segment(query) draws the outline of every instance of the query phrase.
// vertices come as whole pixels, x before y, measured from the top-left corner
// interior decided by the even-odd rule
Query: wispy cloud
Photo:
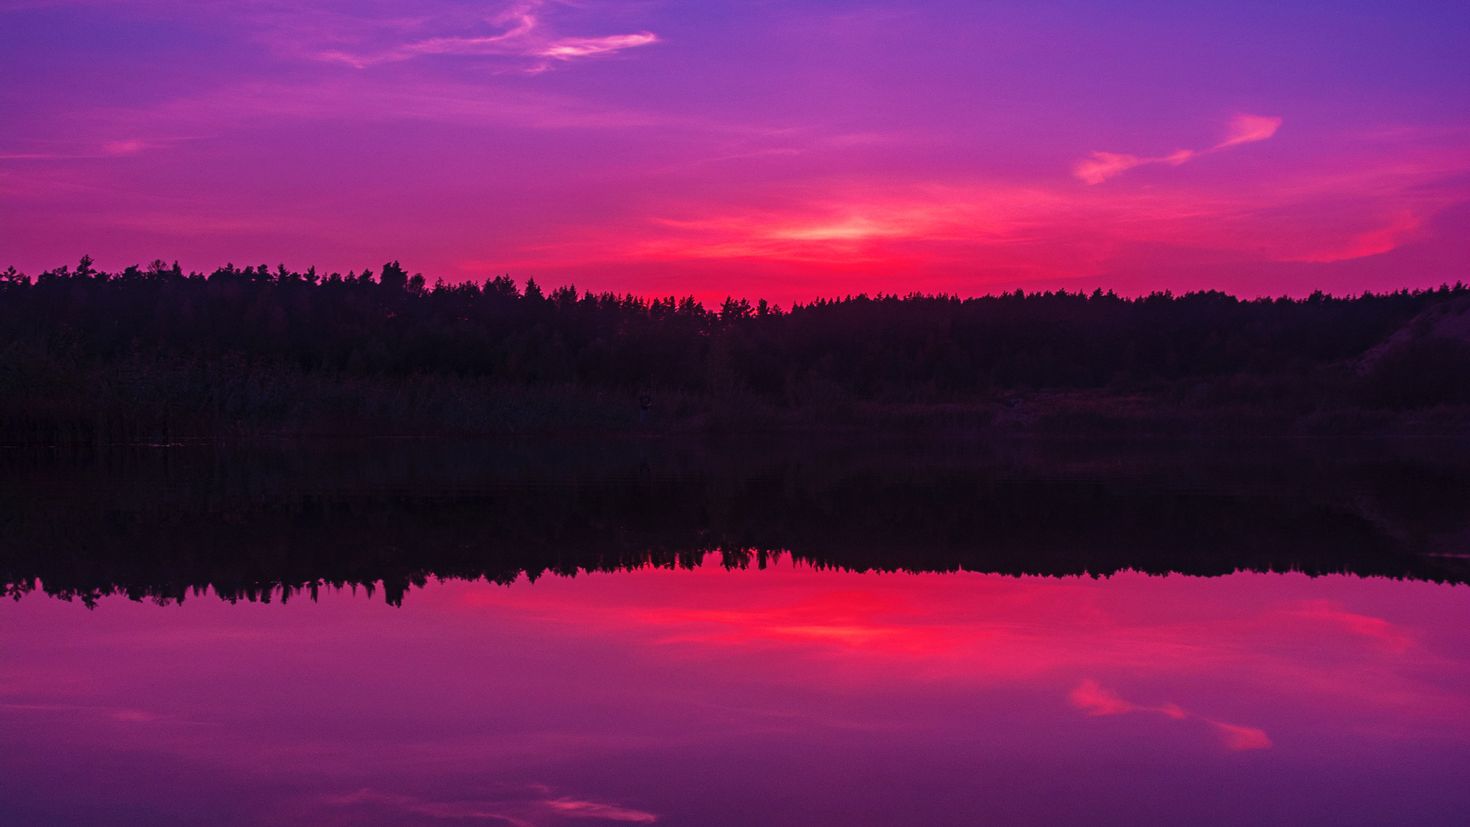
[[[1143,157],[1127,154],[1099,151],[1094,152],[1075,165],[1074,172],[1079,179],[1089,184],[1097,184],[1128,170],[1140,166],[1154,164],[1180,165],[1194,158],[1198,154],[1191,150],[1178,150],[1170,155],[1157,157]]]
[[[1272,742],[1262,729],[1215,720],[1199,715],[1172,703],[1155,706],[1143,705],[1128,701],[1091,679],[1084,679],[1069,693],[1068,700],[1073,706],[1091,716],[1097,717],[1141,713],[1157,714],[1175,720],[1198,720],[1207,725],[1220,739],[1226,748],[1235,751],[1244,751],[1271,748]]]
[[[598,36],[557,36],[541,14],[542,0],[514,4],[500,13],[478,23],[481,32],[441,34],[380,46],[347,46],[310,51],[311,56],[319,60],[342,63],[358,68],[366,68],[372,65],[405,61],[428,56],[459,56],[516,58],[528,61],[527,71],[541,71],[549,66],[549,61],[568,61],[609,54],[658,42],[657,35],[649,31]]]
[[[1208,151],[1215,151],[1237,145],[1267,140],[1275,135],[1283,121],[1282,117],[1241,114],[1233,117],[1229,125],[1229,133],[1227,138]]]
[[[1407,631],[1379,617],[1350,611],[1334,601],[1324,600],[1305,601],[1294,614],[1299,617],[1325,622],[1339,627],[1351,633],[1376,642],[1393,652],[1403,652],[1415,645],[1415,638]]]
[[[362,807],[439,820],[498,823],[524,827],[546,824],[548,820],[594,820],[627,824],[652,824],[658,820],[657,814],[611,803],[564,796],[551,797],[549,789],[538,784],[524,790],[508,791],[505,795],[491,799],[441,801],[363,789],[351,793],[324,797],[323,803],[335,808]]]
[[[226,21],[231,28],[276,53],[293,58],[344,64],[358,68],[435,56],[481,57],[513,62],[526,72],[542,71],[553,63],[611,54],[660,41],[652,31],[620,32],[604,35],[568,34],[561,30],[574,14],[583,20],[621,9],[619,3],[593,5],[563,0],[506,0],[477,4],[446,0],[380,0],[371,4],[325,0],[284,3],[268,0],[246,3],[220,3],[185,0],[0,0],[0,14],[47,6],[125,10],[129,14],[169,21],[197,15],[215,22]]]
[[[537,53],[546,57],[566,60],[606,53],[615,52],[623,49],[652,44],[658,40],[657,36],[650,32],[645,31],[640,33],[592,38],[563,38],[552,42]]]
[[[1180,149],[1163,156],[1144,156],[1095,150],[1074,166],[1074,175],[1086,184],[1095,185],[1136,167],[1160,164],[1178,166],[1197,158],[1243,144],[1264,141],[1274,136],[1282,123],[1281,117],[1241,114],[1232,118],[1227,127],[1227,136],[1217,144],[1201,150]]]
[[[652,813],[608,803],[561,797],[545,801],[547,808],[559,815],[570,818],[607,820],[625,823],[647,824],[657,822],[657,816]]]
[[[1292,257],[1293,261],[1320,263],[1329,263],[1369,257],[1393,251],[1418,235],[1424,224],[1424,220],[1414,212],[1404,209],[1387,219],[1382,225],[1355,234],[1345,240]]]
[[[69,142],[29,151],[0,152],[0,161],[52,161],[113,158],[131,156],[146,151],[160,149],[187,139],[155,139],[123,138],[99,143],[76,144]]]
[[[86,716],[127,724],[170,723],[193,724],[198,722],[179,719],[166,715],[136,708],[101,705],[42,703],[20,703],[0,702],[0,712],[66,715],[67,717]]]

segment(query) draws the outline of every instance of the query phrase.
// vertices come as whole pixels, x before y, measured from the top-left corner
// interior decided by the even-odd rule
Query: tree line
[[[712,308],[693,299],[557,289],[500,276],[477,282],[431,284],[392,261],[376,272],[319,273],[261,266],[186,273],[175,262],[104,272],[86,259],[30,277],[11,268],[0,274],[0,388],[8,399],[0,416],[13,423],[112,418],[202,424],[362,412],[377,404],[385,415],[465,416],[513,390],[525,391],[527,418],[616,403],[628,418],[633,399],[666,412],[829,411],[864,405],[960,404],[1037,391],[1159,391],[1264,399],[1292,387],[1351,396],[1355,403],[1392,407],[1470,402],[1470,344],[1437,336],[1379,361],[1366,379],[1354,361],[1436,307],[1465,304],[1470,291],[1465,285],[1350,296],[1242,299],[1216,291],[1124,297],[1112,292],[1020,291],[970,298],[947,295],[861,295],[782,306],[732,297]]]

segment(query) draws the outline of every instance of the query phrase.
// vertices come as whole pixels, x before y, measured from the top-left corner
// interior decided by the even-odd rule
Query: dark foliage
[[[1470,342],[1439,336],[1427,336],[1415,339],[1390,351],[1368,371],[1366,386],[1368,400],[1377,405],[1406,408],[1448,403],[1470,403]]]
[[[228,599],[265,600],[347,586],[381,588],[390,603],[435,577],[510,582],[522,576],[696,565],[715,552],[728,567],[765,566],[778,556],[816,567],[893,571],[967,571],[1056,575],[1106,574],[1124,569],[1222,576],[1238,569],[1388,576],[1470,583],[1470,516],[1463,507],[1470,486],[1463,446],[1415,443],[1410,451],[1305,443],[1176,447],[1060,445],[851,444],[573,440],[541,444],[414,440],[339,447],[133,449],[59,459],[53,454],[14,453],[0,465],[0,590],[19,596],[34,589],[90,602],[107,593],[170,602],[210,589]]]
[[[552,290],[499,277],[478,283],[428,285],[393,261],[374,273],[321,274],[260,267],[185,274],[175,263],[103,273],[84,258],[78,267],[45,272],[33,280],[12,270],[0,274],[0,427],[9,441],[218,433],[233,428],[264,430],[516,431],[546,427],[627,428],[652,412],[658,424],[695,418],[750,423],[791,415],[833,416],[860,406],[1008,405],[1012,396],[1042,391],[1166,393],[1196,403],[1282,404],[1283,392],[1308,410],[1329,397],[1398,409],[1470,400],[1465,343],[1405,347],[1365,381],[1351,361],[1429,310],[1470,297],[1466,287],[1351,297],[1242,300],[1217,292],[1123,298],[1112,293],[1016,293],[968,299],[946,296],[859,296],[786,308],[729,298],[716,310],[687,299]]]
[[[1422,444],[1414,452],[1347,449],[1323,444],[1152,448],[1051,445],[872,445],[603,441],[515,444],[408,441],[357,447],[202,448],[112,451],[61,460],[54,455],[14,454],[0,468],[0,580],[16,597],[42,583],[47,594],[92,600],[109,592],[170,602],[210,588],[229,599],[265,599],[344,586],[383,588],[391,602],[435,576],[510,582],[518,577],[654,566],[696,566],[708,552],[720,552],[727,567],[763,566],[781,553],[809,566],[895,571],[996,571],[1011,574],[1105,574],[1124,569],[1223,575],[1239,569],[1359,574],[1468,582],[1464,546],[1470,531],[1463,505],[1470,486],[1462,449]]]

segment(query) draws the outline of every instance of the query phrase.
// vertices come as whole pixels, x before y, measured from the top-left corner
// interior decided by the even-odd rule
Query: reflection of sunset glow
[[[922,661],[925,671],[964,681],[1026,680],[1076,670],[1169,668],[1193,674],[1233,663],[1237,669],[1280,674],[1284,681],[1299,671],[1299,649],[1275,659],[1270,648],[1293,640],[1327,655],[1350,651],[1354,657],[1398,658],[1410,649],[1411,633],[1379,617],[1351,611],[1332,601],[1285,601],[1279,610],[1244,611],[1219,600],[1195,605],[1162,584],[1151,590],[1152,581],[1125,577],[1103,584],[1081,578],[1007,578],[973,575],[919,575],[895,578],[849,573],[814,574],[786,564],[747,577],[760,577],[761,590],[717,589],[733,576],[717,566],[714,555],[696,572],[648,571],[653,582],[672,580],[710,585],[710,590],[670,591],[655,604],[561,602],[554,594],[507,591],[469,591],[464,594],[480,612],[495,606],[518,606],[551,616],[676,648],[773,649],[844,656],[851,665],[889,661]],[[1208,617],[1208,637],[1201,642],[1199,624],[1170,622],[1171,611]],[[1371,701],[1379,690],[1370,682],[1356,681],[1338,690]],[[1209,581],[1172,578],[1180,594],[1210,590]],[[1127,604],[1129,594],[1151,606],[1165,600],[1154,617]],[[1425,703],[1455,704],[1463,699],[1425,697]]]
[[[515,827],[533,827],[550,819],[589,820],[629,824],[652,824],[659,820],[655,814],[607,803],[562,797],[546,798],[551,791],[542,785],[532,785],[525,789],[508,791],[503,797],[491,800],[465,800],[435,801],[365,789],[350,793],[322,796],[322,802],[330,810],[363,811],[386,814],[391,821],[398,821],[405,817],[511,825]]]
[[[1382,618],[1349,611],[1329,600],[1313,600],[1305,603],[1296,613],[1300,617],[1318,620],[1336,625],[1347,631],[1379,642],[1390,650],[1402,652],[1412,647],[1415,641],[1411,634]]]
[[[1210,720],[1209,724],[1219,732],[1227,748],[1239,751],[1271,748],[1272,744],[1265,732],[1257,728],[1242,726]]]
[[[1091,679],[1086,679],[1069,693],[1068,699],[1071,704],[1091,716],[1109,716],[1140,712],[1157,714],[1175,720],[1184,721],[1201,717],[1169,702],[1155,707],[1127,702],[1111,691],[1104,688]],[[1257,728],[1206,719],[1201,719],[1220,736],[1224,745],[1229,749],[1238,751],[1269,748],[1272,743],[1264,731]]]
[[[786,795],[832,812],[871,784],[863,767],[882,766],[894,807],[973,812],[925,787],[931,774],[990,766],[998,755],[1084,770],[1121,802],[1188,785],[1236,784],[1243,799],[1269,798],[1281,776],[1291,777],[1295,796],[1363,808],[1337,784],[1354,755],[1373,754],[1413,770],[1420,791],[1432,775],[1441,804],[1455,796],[1470,741],[1470,637],[1463,622],[1464,587],[1343,577],[1249,574],[1215,578],[1121,574],[1107,579],[969,574],[886,575],[810,570],[780,556],[763,569],[725,571],[714,554],[696,571],[655,569],[496,585],[447,581],[415,590],[401,609],[348,593],[323,593],[320,602],[227,606],[207,597],[164,608],[106,597],[95,611],[33,595],[3,608],[9,657],[0,662],[0,716],[10,749],[0,769],[26,789],[46,787],[34,767],[77,761],[75,752],[129,751],[142,790],[186,764],[245,779],[308,778],[320,794],[288,804],[258,796],[262,819],[321,821],[363,812],[441,818],[492,815],[535,823],[743,823],[714,801],[722,796]],[[1042,775],[989,791],[987,801],[1044,800],[1056,782]],[[1098,800],[1058,800],[1055,821],[1074,821]],[[819,790],[803,783],[814,763],[831,773]],[[646,768],[647,780],[607,767]],[[814,823],[806,811],[783,823]]]

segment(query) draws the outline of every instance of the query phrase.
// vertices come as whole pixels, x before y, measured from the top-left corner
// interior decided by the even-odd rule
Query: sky
[[[228,262],[348,271],[400,259],[409,270],[453,282],[497,275],[645,295],[748,296],[788,302],[866,292],[982,294],[1017,289],[1224,290],[1243,295],[1346,293],[1470,280],[1470,3],[1456,2],[920,2],[593,0],[0,0],[0,263],[34,273],[91,255],[106,269],[163,259],[204,271]]]

